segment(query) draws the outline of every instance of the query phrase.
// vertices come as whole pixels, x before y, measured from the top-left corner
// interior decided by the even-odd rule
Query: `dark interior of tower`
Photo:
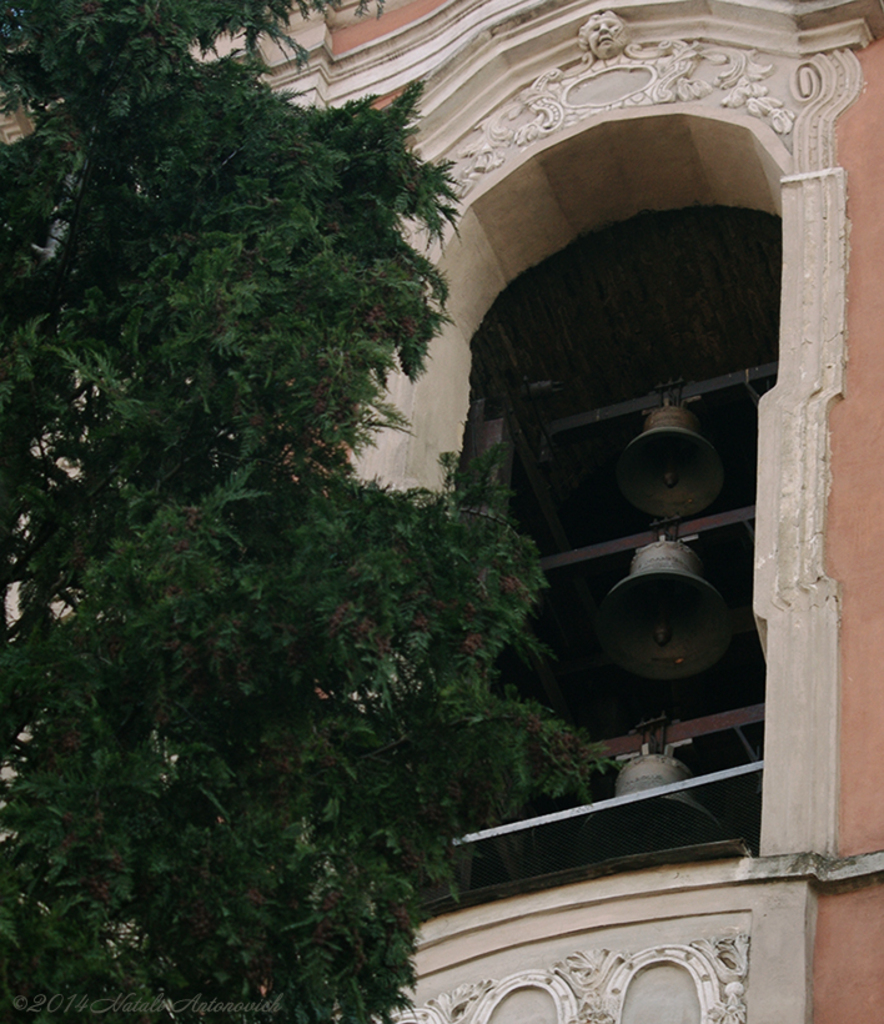
[[[497,297],[472,340],[471,412],[463,446],[466,460],[497,439],[504,443],[512,513],[539,548],[549,585],[531,626],[549,653],[527,665],[508,652],[500,661],[501,679],[607,743],[613,756],[671,753],[697,777],[757,761],[762,757],[765,664],[752,612],[754,516],[759,398],[776,383],[781,254],[780,219],[737,207],[693,207],[676,211],[648,212],[588,235],[519,276]],[[638,669],[616,653],[598,628],[601,608],[605,635],[616,630],[619,619],[632,615],[633,598],[617,608],[613,627],[605,598],[628,575],[635,551],[659,538],[683,541],[702,560],[702,576],[726,604],[727,649],[709,666],[656,678],[639,663],[658,649],[638,654]],[[645,414],[664,404],[682,406],[696,417],[704,446],[717,452],[722,473],[718,494],[685,511],[643,511],[625,497],[621,455],[642,431]],[[757,845],[757,825],[729,819],[726,807],[717,809],[721,837]],[[594,800],[613,798],[616,771],[599,776]],[[659,614],[682,616],[681,597]],[[754,775],[750,783],[760,808],[760,787]],[[555,804],[541,804],[532,813],[555,811]],[[689,642],[704,649],[702,630]]]

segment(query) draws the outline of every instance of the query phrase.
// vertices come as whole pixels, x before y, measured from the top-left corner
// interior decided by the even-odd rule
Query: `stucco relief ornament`
[[[616,968],[628,960],[625,954],[602,949],[583,951],[573,954],[555,968],[568,982],[580,999],[578,1014],[566,1024],[618,1024],[620,1009],[620,993],[612,993],[606,990],[606,981]]]
[[[726,1001],[722,1004],[717,1004],[710,1012],[709,1017],[712,1024],[746,1024],[746,1008],[744,1000],[744,986],[738,982],[732,982],[726,986],[725,995]]]
[[[687,103],[711,98],[722,107],[742,110],[766,123],[781,136],[790,135],[796,115],[779,99],[771,95],[765,82],[774,72],[774,65],[759,63],[756,52],[736,47],[675,39],[652,43],[630,43],[628,26],[613,10],[592,15],[578,32],[578,44],[583,53],[579,62],[545,72],[506,106],[473,129],[476,137],[459,151],[455,172],[462,196],[466,194],[481,176],[501,166],[512,152],[526,149],[531,143],[591,117],[613,110],[682,102]]]
[[[436,1005],[447,1021],[456,1022],[466,1020],[470,1015],[478,1000],[492,988],[494,984],[490,979],[477,983],[460,986],[451,993],[442,993],[437,1000],[431,1000],[430,1003]]]
[[[464,984],[449,992],[443,992],[437,998],[429,1000],[426,1006],[394,1014],[394,1020],[399,1024],[468,1024],[478,1001],[492,989],[495,983],[489,979],[475,983]]]
[[[660,965],[676,965],[688,972],[696,987],[703,1024],[746,1024],[745,994],[749,967],[749,935],[740,933],[683,944],[666,944],[629,952],[604,949],[591,949],[573,953],[547,970],[528,969],[502,979],[468,983],[430,999],[423,1007],[393,1015],[398,1024],[489,1024],[497,1007],[508,997],[524,990],[547,993],[558,1024],[619,1024],[625,995],[633,978],[644,970]]]
[[[714,966],[723,997],[710,1009],[709,1018],[712,1024],[746,1024],[745,982],[748,971],[749,945],[748,935],[743,934],[721,938],[709,943],[706,939],[692,945],[704,954]]]

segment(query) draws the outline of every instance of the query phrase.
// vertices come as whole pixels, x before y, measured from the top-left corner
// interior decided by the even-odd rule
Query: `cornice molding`
[[[555,61],[558,47],[572,37],[591,13],[605,10],[605,4],[557,3],[552,0],[451,0],[425,15],[337,56],[332,54],[327,40],[311,49],[306,68],[297,68],[293,62],[280,62],[272,70],[272,83],[281,87],[294,87],[307,98],[333,105],[370,93],[385,95],[419,78],[429,83],[424,107],[427,114],[446,96],[453,80],[483,78],[486,64],[511,66],[528,61],[538,52]],[[884,12],[876,0],[846,0],[842,2],[760,0],[713,3],[709,0],[627,0],[616,9],[634,27],[639,43],[644,37],[698,39],[713,43],[744,46],[799,57],[827,50],[861,47],[884,33]]]
[[[597,913],[601,908],[633,904],[649,896],[656,899],[768,885],[810,886],[817,891],[831,893],[884,885],[884,850],[845,858],[806,853],[752,857],[709,863],[669,865],[579,882],[509,898],[496,904],[476,906],[450,912],[423,925],[418,950],[426,951],[486,930],[492,924],[505,927],[515,922],[527,933],[531,933],[530,921],[565,912]],[[742,898],[734,904],[743,907],[749,905]]]

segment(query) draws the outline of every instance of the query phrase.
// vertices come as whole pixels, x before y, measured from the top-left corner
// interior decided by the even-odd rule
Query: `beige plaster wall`
[[[828,547],[830,571],[842,584],[841,656],[842,660],[840,850],[845,855],[884,849],[884,808],[880,783],[884,750],[884,689],[881,666],[884,655],[884,371],[884,135],[884,39],[858,53],[866,84],[861,98],[838,120],[837,137],[839,163],[847,169],[850,240],[848,291],[848,359],[845,398],[831,413],[832,480]]]
[[[750,940],[746,1004],[748,1024],[806,1024],[809,1010],[808,985],[814,899],[806,879],[766,876],[750,861],[737,860],[706,864],[680,864],[587,881],[490,903],[437,917],[424,925],[416,966],[420,978],[414,997],[417,1008],[433,1000],[444,1003],[446,993],[487,980],[497,981],[522,971],[547,971],[572,954],[603,950],[631,953],[743,934]]]

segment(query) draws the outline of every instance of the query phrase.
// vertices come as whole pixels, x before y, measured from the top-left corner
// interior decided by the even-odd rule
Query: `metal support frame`
[[[483,454],[495,445],[504,445],[506,453],[498,481],[508,487],[510,483],[514,453],[518,452],[527,472],[532,489],[557,544],[563,549],[570,548],[570,543],[547,491],[542,476],[536,468],[528,445],[514,417],[503,411],[486,420],[487,402],[483,399],[472,403],[467,424],[461,467],[466,468],[471,460]],[[548,661],[542,654],[531,653],[532,664],[540,679],[552,709],[569,723],[573,723],[573,716],[562,693],[557,679]],[[591,618],[595,616],[595,607],[587,586],[581,580],[578,592]]]
[[[560,552],[540,559],[542,570],[549,572],[642,547],[657,540],[660,534],[659,523],[641,533],[567,551],[570,543],[537,463],[548,457],[554,435],[585,428],[621,416],[644,412],[659,405],[676,385],[679,400],[685,402],[728,389],[740,389],[757,403],[758,394],[751,384],[776,378],[778,363],[771,362],[700,382],[685,383],[679,381],[660,386],[648,395],[554,421],[545,428],[544,452],[536,459],[511,410],[503,408],[489,419],[485,399],[472,404],[466,431],[462,467],[496,443],[504,445],[507,453],[500,477],[502,483],[509,483],[514,453],[518,453],[535,498]],[[693,535],[741,523],[750,531],[756,510],[754,505],[722,513],[679,522],[677,528],[685,534]],[[532,659],[548,698],[557,713],[570,720],[571,716],[554,671],[544,657],[538,656]],[[692,725],[701,730],[682,734],[689,723],[666,727],[667,742],[677,743],[708,732],[720,731],[718,727],[703,727],[707,719],[699,719]],[[608,757],[641,750],[641,740],[636,735],[606,741]],[[711,716],[708,720],[737,715],[736,723],[720,727],[740,729],[741,725],[763,720],[763,704],[731,713],[724,716]],[[574,579],[578,597],[592,622],[595,618],[596,605],[585,581],[578,577]],[[756,715],[760,707],[760,717],[738,717],[746,710]]]
[[[545,430],[551,441],[556,435],[588,427],[604,421],[636,413],[645,413],[660,405],[665,385],[644,396],[566,417],[551,422]],[[679,384],[681,401],[685,402],[704,395],[732,388],[748,389],[757,405],[757,393],[751,386],[753,382],[775,377],[777,373],[778,363],[772,362],[737,371],[704,381]],[[546,448],[541,454],[541,461],[545,461],[552,455]]]
[[[761,703],[682,722],[666,723],[665,728],[665,744],[677,744],[703,736],[732,729],[739,730],[744,726],[765,721],[765,704]],[[645,734],[637,729],[635,733],[602,741],[605,756],[613,758],[628,754],[639,753],[645,740]]]
[[[661,530],[655,528],[647,531],[541,558],[541,566],[544,571],[548,572],[603,557],[642,547],[657,540]],[[698,534],[734,524],[755,521],[755,506],[751,505],[718,514],[682,521],[679,528],[686,535]]]

